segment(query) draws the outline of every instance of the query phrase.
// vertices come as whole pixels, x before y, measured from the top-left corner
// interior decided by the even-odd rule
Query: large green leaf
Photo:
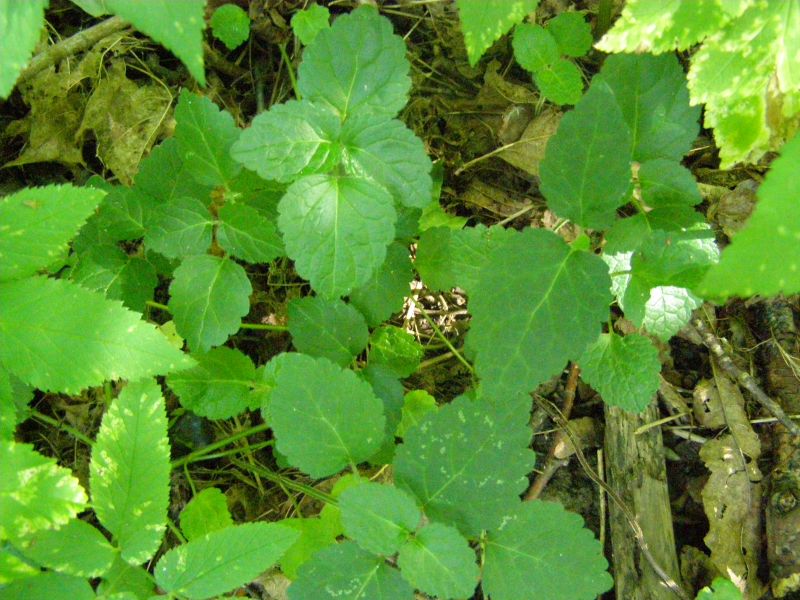
[[[391,196],[385,189],[368,179],[322,175],[315,175],[300,179],[289,188],[279,205],[279,226],[283,234],[287,253],[294,261],[297,271],[308,280],[316,291],[327,297],[338,297],[367,282],[384,261],[388,244],[394,239],[396,215]]]
[[[199,200],[187,197],[175,199],[159,206],[153,211],[145,233],[144,241],[148,249],[154,250],[169,258],[181,258],[206,253],[211,245],[213,221],[210,212]]]
[[[355,175],[366,175],[390,191],[397,203],[410,207],[425,208],[430,204],[432,195],[431,162],[425,151],[424,143],[399,120],[394,119],[388,120],[378,119],[368,114],[361,118],[357,116],[345,122],[342,132],[342,143],[345,152],[344,159],[345,166]]]
[[[473,318],[468,340],[476,354],[475,367],[481,379],[481,386],[488,398],[501,398],[513,392],[529,392],[564,368],[568,360],[577,358],[589,344],[595,341],[600,333],[602,323],[608,319],[608,308],[611,301],[610,282],[606,266],[600,258],[586,252],[573,250],[552,232],[539,229],[529,229],[499,240],[489,254],[486,266],[482,272],[470,298],[470,307]]]
[[[0,514],[4,515],[0,522],[0,538],[16,541],[37,531],[64,525],[84,509],[87,498],[81,485],[68,469],[58,466],[55,461],[38,453],[28,444],[18,444],[12,441],[0,440]]]
[[[156,583],[166,592],[186,597],[192,600],[216,597],[232,590],[252,580],[273,565],[294,542],[299,534],[290,528],[274,523],[252,522],[215,531],[172,549],[161,558],[155,568]]]
[[[0,589],[0,600],[16,600],[24,598],[26,600],[51,600],[55,598],[68,598],[72,600],[94,600],[96,597],[91,587],[86,579],[54,572],[43,572],[33,577],[28,577],[14,582]]]
[[[69,185],[52,185],[40,188],[28,188],[0,199],[0,282],[30,275],[52,263],[60,253],[64,252],[69,242],[105,196],[104,192],[91,187],[80,188]]]
[[[107,8],[132,24],[135,28],[148,35],[174,53],[184,64],[192,75],[201,85],[205,85],[203,62],[202,34],[205,27],[204,10],[206,0],[182,0],[178,3],[171,0],[148,0],[145,4],[135,0],[104,0]]]
[[[116,556],[115,550],[97,528],[79,519],[73,519],[60,528],[39,531],[25,539],[23,551],[25,555],[41,566],[67,574],[82,577],[98,577],[104,575],[110,568]]]
[[[194,361],[169,344],[166,338],[151,325],[142,321],[139,314],[126,310],[119,302],[107,300],[99,293],[90,291],[67,281],[34,277],[0,285],[0,360],[7,369],[25,382],[40,389],[76,393],[85,387],[97,385],[109,379],[135,379],[174,371],[192,366]]]
[[[393,486],[384,485],[368,482],[343,491],[339,499],[342,523],[347,536],[355,541],[364,549],[373,553],[389,556],[397,552],[400,547],[416,529],[420,522],[421,514],[413,499],[403,491]]]
[[[90,483],[93,507],[99,521],[112,534],[124,560],[133,564],[139,564],[151,558],[160,545],[166,524],[169,493],[170,450],[167,435],[167,418],[161,390],[154,380],[148,379],[128,384],[111,404],[104,416],[92,452],[90,467]]]
[[[179,153],[188,173],[199,183],[210,186],[227,185],[241,171],[241,165],[232,158],[230,151],[240,134],[230,113],[220,109],[209,99],[183,90],[175,111],[176,126],[175,137]]]
[[[382,403],[375,395],[371,387],[349,370],[345,370],[324,358],[314,358],[299,354],[288,354],[276,375],[277,383],[272,393],[269,412],[279,451],[285,455],[290,463],[315,478],[331,475],[350,465],[355,465],[370,458],[380,447],[383,441],[385,420]]]
[[[475,553],[470,547],[468,542],[455,528],[439,523],[431,523],[422,528],[413,538],[404,543],[399,552],[397,561],[404,578],[410,582],[418,589],[433,597],[440,598],[466,598],[472,596],[478,581],[479,573]]]
[[[711,268],[697,289],[700,296],[722,300],[731,296],[774,295],[781,293],[788,295],[800,292],[800,182],[797,176],[797,166],[800,162],[800,135],[784,146],[781,156],[776,160],[758,192],[759,200],[745,228],[735,236],[730,246],[723,250],[719,264]]]
[[[212,348],[208,353],[195,355],[197,366],[168,376],[167,383],[179,398],[182,406],[199,415],[212,419],[224,419],[237,416],[247,409],[250,399],[250,391],[253,386],[256,375],[255,367],[250,358],[238,350],[226,347]]]
[[[325,599],[352,600],[414,600],[414,589],[404,580],[398,571],[385,563],[384,559],[361,549],[353,542],[345,542],[319,550],[310,560],[300,567],[298,579],[289,587],[288,594],[290,600],[321,600]]]
[[[343,367],[348,366],[356,356],[366,348],[369,337],[369,332],[363,316],[354,308],[338,299],[330,300],[320,297],[307,297],[290,301],[288,308],[288,325],[295,348],[299,351],[312,356],[326,358]]]
[[[322,549],[337,543],[337,538],[343,533],[340,527],[330,518],[313,517],[309,518],[298,518],[282,519],[280,523],[294,529],[300,533],[298,540],[287,551],[280,560],[281,572],[289,578],[293,580],[297,578],[299,568],[310,559],[313,554]]]
[[[413,279],[413,271],[408,249],[403,243],[395,242],[388,247],[386,259],[381,266],[365,284],[352,290],[349,296],[350,303],[358,309],[364,316],[368,325],[374,327],[386,320],[392,315],[400,311],[403,305],[404,299],[410,292],[410,284]]]
[[[560,504],[537,501],[520,503],[498,530],[490,532],[486,541],[483,569],[483,590],[494,600],[523,600],[529,598],[531,590],[535,590],[538,597],[554,600],[590,600],[612,588],[613,581],[606,570],[608,566],[599,543],[588,529],[584,528],[580,516],[566,511]]]
[[[50,0],[33,0],[22,2],[11,0],[0,0],[0,98],[4,99],[8,97],[12,90],[19,75],[28,62],[39,40],[44,24],[44,11]]]
[[[211,347],[224,343],[230,335],[239,330],[242,317],[250,311],[249,297],[252,291],[252,286],[243,268],[233,260],[207,255],[186,258],[175,271],[171,285],[169,306],[174,318],[178,333],[186,340],[193,351],[208,351]]]
[[[15,581],[38,575],[41,573],[40,569],[33,565],[27,560],[18,555],[17,551],[9,547],[4,550],[0,550],[0,585],[7,586]]]
[[[298,70],[298,88],[304,99],[329,104],[344,120],[349,116],[367,113],[389,117],[394,117],[406,103],[411,83],[408,73],[409,64],[405,57],[406,48],[402,38],[393,34],[391,22],[371,7],[363,6],[347,14],[339,16],[330,28],[320,31],[303,53],[303,61]]]
[[[533,467],[535,456],[529,448],[531,431],[528,425],[530,402],[524,395],[504,397],[496,402],[485,399],[474,400],[461,397],[424,418],[420,424],[406,432],[403,444],[398,446],[393,466],[396,484],[416,495],[428,519],[455,525],[466,536],[475,536],[482,530],[498,526],[515,504],[528,484],[527,477]]]
[[[272,107],[254,118],[249,128],[243,131],[231,150],[233,158],[265,179],[284,182],[290,182],[301,175],[324,172],[328,170],[338,162],[340,151],[338,143],[340,128],[340,119],[327,105],[294,100]]]
[[[583,380],[599,392],[603,400],[607,404],[620,407],[629,412],[636,413],[640,412],[650,405],[659,387],[659,375],[661,367],[657,348],[644,336],[633,334],[622,337],[614,333],[601,335],[595,343],[588,347],[579,360]]]
[[[456,0],[470,65],[474,66],[489,47],[514,26],[536,10],[539,0],[494,0],[490,2],[480,2],[473,0]]]

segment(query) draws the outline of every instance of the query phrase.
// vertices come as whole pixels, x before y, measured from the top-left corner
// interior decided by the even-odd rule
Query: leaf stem
[[[233,443],[243,438],[259,433],[268,429],[269,425],[265,423],[260,424],[238,432],[230,436],[190,453],[183,457],[172,462],[170,467],[173,469],[195,462],[205,457],[216,450]]]
[[[92,447],[94,443],[92,439],[70,425],[46,415],[34,409],[31,409],[31,416],[37,420],[57,428],[70,434],[74,437],[88,446]]]
[[[287,71],[296,99],[301,101],[301,96],[294,71],[292,67],[291,61],[286,50],[286,43],[278,45],[284,63],[285,63]]]
[[[232,458],[231,462],[242,469],[251,471],[270,481],[277,483],[298,492],[303,493],[316,500],[330,504],[336,505],[337,501],[333,496],[308,485],[300,483],[273,471],[261,465],[253,464],[248,464],[238,459]]]
[[[421,305],[416,304],[416,307],[431,326],[436,334],[442,341],[456,358],[473,374],[474,370],[471,364],[467,361],[444,335],[436,324]]]
[[[266,324],[250,323],[243,323],[240,325],[240,329],[260,330],[284,332],[289,330],[287,326]],[[170,308],[166,305],[154,301],[148,300],[145,305],[171,314]]]

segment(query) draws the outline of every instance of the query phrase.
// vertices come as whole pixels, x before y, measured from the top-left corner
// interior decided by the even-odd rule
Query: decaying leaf
[[[505,149],[499,153],[500,157],[510,164],[534,176],[539,176],[539,166],[544,157],[549,139],[555,134],[561,119],[561,113],[554,110],[546,110],[531,120],[518,140],[512,143]]]

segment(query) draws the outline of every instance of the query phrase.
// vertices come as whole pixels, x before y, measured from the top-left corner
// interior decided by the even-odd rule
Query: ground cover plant
[[[729,598],[786,597],[800,588],[800,556],[791,546],[797,491],[797,340],[791,295],[800,292],[797,111],[800,4],[795,1],[718,3],[628,3],[442,2],[372,6],[98,0],[51,6],[43,1],[0,3],[0,90],[8,120],[4,140],[26,139],[5,162],[10,175],[0,213],[0,598],[203,598],[243,596],[289,598],[525,598],[666,597]],[[734,323],[737,305],[781,295],[764,307],[769,354],[762,384],[747,373],[734,345],[719,341],[714,313]],[[691,420],[695,430],[675,429],[690,442],[703,441],[693,493],[669,495],[660,425]],[[570,457],[588,485],[600,490],[600,513],[547,486]],[[705,552],[686,534],[679,568],[670,502],[704,511]],[[75,33],[62,44],[41,44],[43,22],[63,15],[81,20]],[[679,343],[702,349],[705,365],[690,386],[679,366]],[[750,418],[761,411],[773,420],[768,463]],[[756,194],[721,170],[747,160],[741,171],[763,180]],[[63,178],[22,179],[39,164],[68,166]],[[607,459],[588,454],[603,418]],[[656,531],[646,511],[655,506],[667,524]],[[223,79],[248,85],[242,101]],[[467,157],[451,129],[475,145]],[[677,389],[694,386],[691,409]],[[672,414],[660,420],[658,396]],[[508,208],[502,197],[527,199]],[[465,97],[448,98],[462,84]]]

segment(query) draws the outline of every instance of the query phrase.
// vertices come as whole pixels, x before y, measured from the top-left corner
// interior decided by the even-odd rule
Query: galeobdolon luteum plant
[[[701,199],[692,176],[680,162],[698,133],[699,108],[691,106],[684,73],[674,55],[610,55],[583,96],[572,91],[560,101],[575,104],[550,141],[541,170],[541,189],[552,211],[591,232],[568,244],[550,230],[473,227],[428,227],[438,204],[423,143],[397,118],[411,87],[403,41],[375,10],[364,6],[329,23],[318,9],[297,20],[306,47],[297,78],[297,98],[264,111],[243,131],[208,99],[184,90],[175,111],[175,135],[150,152],[130,188],[92,180],[90,187],[52,186],[22,190],[0,201],[0,541],[0,598],[147,598],[160,592],[175,598],[211,598],[230,592],[276,564],[293,581],[287,593],[292,600],[325,598],[410,599],[416,590],[438,598],[469,598],[478,585],[493,600],[535,598],[591,599],[612,587],[601,546],[578,516],[553,503],[520,501],[535,463],[529,425],[530,392],[574,360],[607,403],[640,412],[658,387],[659,356],[645,333],[666,340],[678,331],[704,297],[800,291],[796,269],[777,271],[768,255],[747,250],[765,241],[794,260],[798,225],[780,214],[797,184],[790,176],[800,157],[800,141],[788,143],[760,191],[762,201],[750,226],[728,250],[732,265],[759,260],[746,291],[718,253],[710,228],[693,208]],[[168,519],[170,458],[164,392],[157,374],[186,410],[216,420],[259,410],[273,433],[278,458],[314,479],[339,478],[331,494],[305,488],[327,504],[318,516],[234,525],[221,491],[211,488],[194,496],[174,526]],[[467,341],[477,380],[474,389],[443,406],[422,391],[405,394],[400,380],[417,370],[422,349],[405,331],[383,323],[402,306],[414,268],[429,288],[466,290],[472,321]],[[128,381],[107,408],[92,448],[87,493],[75,475],[27,445],[13,441],[34,389],[72,394],[117,378]],[[278,355],[262,366],[226,343],[250,310],[251,266],[267,263],[287,255],[315,294],[290,302],[288,328],[297,351]],[[532,1],[486,5],[476,24],[475,2],[459,2],[471,61],[537,5]],[[175,51],[196,75],[196,55],[120,0],[83,4],[117,12]],[[169,279],[169,324],[159,329],[140,319],[160,276]],[[578,47],[561,41],[550,25],[559,50],[532,69],[540,87]],[[643,333],[624,336],[602,331],[614,301]],[[391,465],[393,484],[372,482],[359,474],[359,464]],[[182,543],[170,549],[162,548],[168,524]],[[515,36],[515,54],[525,60],[527,32]],[[90,507],[102,530],[77,517]],[[416,263],[409,260],[409,241],[417,240]]]

